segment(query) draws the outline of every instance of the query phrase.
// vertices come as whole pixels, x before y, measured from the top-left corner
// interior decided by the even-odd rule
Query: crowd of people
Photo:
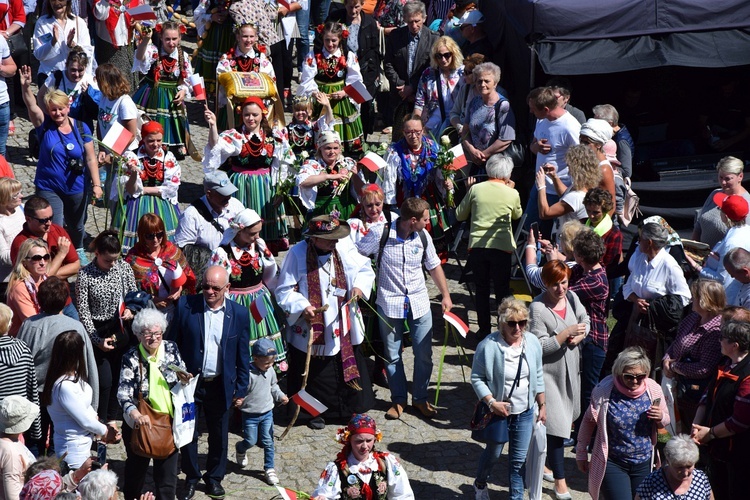
[[[484,417],[474,436],[485,444],[473,485],[477,500],[488,500],[492,469],[507,442],[510,498],[523,499],[532,434],[544,432],[548,460],[535,479],[552,482],[555,499],[570,499],[563,452],[574,445],[578,470],[588,475],[589,493],[594,499],[740,498],[744,446],[750,439],[750,310],[750,198],[742,185],[744,161],[728,155],[717,164],[719,185],[697,215],[693,238],[711,248],[707,256],[687,251],[680,237],[661,216],[640,219],[630,248],[623,248],[623,231],[632,221],[627,208],[635,145],[612,104],[594,106],[591,119],[570,104],[570,86],[558,78],[531,90],[523,104],[509,102],[478,5],[464,0],[345,0],[341,10],[319,0],[285,2],[202,0],[189,7],[195,26],[184,23],[161,1],[152,6],[158,22],[133,21],[125,3],[110,1],[43,0],[29,41],[35,61],[6,42],[38,14],[20,0],[7,1],[0,47],[0,104],[0,158],[13,125],[13,100],[17,88],[33,127],[28,146],[37,160],[33,195],[25,197],[10,167],[0,180],[0,462],[4,477],[0,498],[60,498],[77,489],[83,499],[115,498],[117,477],[99,467],[107,461],[107,446],[124,441],[126,456],[122,491],[126,498],[192,499],[202,480],[209,498],[224,499],[232,414],[240,414],[242,439],[233,445],[238,466],[250,468],[249,448],[263,447],[263,477],[269,485],[281,484],[274,453],[274,415],[296,421],[300,407],[326,409],[302,414],[312,430],[345,423],[336,433],[344,448],[324,470],[311,498],[415,498],[405,470],[393,454],[374,450],[381,435],[369,411],[376,406],[375,383],[389,387],[388,421],[401,419],[408,406],[427,421],[439,416],[431,398],[433,315],[425,277],[428,273],[439,293],[441,314],[454,308],[444,271],[450,235],[463,220],[468,224],[468,256],[476,287],[477,341],[470,380]],[[185,103],[198,98],[193,76],[202,76],[209,93],[202,112],[209,130],[206,144],[193,144]],[[204,194],[180,208],[181,162],[188,156],[202,160]],[[112,222],[87,245],[86,208],[101,199]],[[393,142],[379,152],[382,168],[362,161],[379,118]],[[534,298],[527,304],[513,297],[510,272],[515,264],[524,273]],[[117,124],[135,138],[123,153],[111,150],[100,141]],[[513,109],[537,118],[528,144],[521,143]],[[534,165],[529,193],[517,191],[514,180],[525,156]],[[204,461],[198,454],[199,428],[184,423],[204,415],[209,448]],[[172,438],[157,449],[143,446],[143,438],[165,426]],[[461,145],[468,167],[455,171],[444,160],[449,149]],[[194,27],[200,40],[192,58],[184,49],[181,37]],[[402,358],[409,345],[414,359],[410,384]],[[668,426],[675,433],[660,454],[657,444]],[[154,494],[142,492],[149,467],[153,469]],[[517,251],[516,234],[524,234],[524,251]],[[363,87],[374,99],[354,98]],[[186,481],[178,489],[178,462]],[[306,405],[289,403],[298,394]]]

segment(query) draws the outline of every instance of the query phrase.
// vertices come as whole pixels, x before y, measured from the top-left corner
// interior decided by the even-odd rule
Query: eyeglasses
[[[207,291],[212,290],[210,291],[218,292],[220,291],[226,287],[226,285],[219,287],[206,284],[202,284],[202,290]]]
[[[440,53],[436,54],[437,57],[441,59],[448,60],[452,58],[453,54],[449,52],[445,53]]]
[[[43,225],[48,223],[52,221],[53,217],[42,218],[38,218],[33,216],[28,216],[32,219],[36,220],[38,223]]]
[[[142,335],[141,336],[145,338],[160,338],[163,336],[163,332],[144,332],[140,334]]]
[[[16,193],[12,196],[12,199],[21,199],[23,198],[23,194],[22,191],[20,191]]]
[[[624,373],[623,372],[622,377],[625,381],[635,382],[639,383],[646,379],[648,376],[648,374],[632,374]]]
[[[151,233],[150,233],[146,235],[146,239],[162,239],[164,236],[164,231],[159,231],[161,232]]]
[[[517,321],[512,320],[508,320],[504,322],[510,327],[515,329],[517,327],[524,328],[528,325],[528,321],[529,320],[526,319]]]
[[[48,261],[51,259],[51,256],[48,252],[47,254],[30,256],[26,257],[27,260],[30,260],[34,262],[39,262],[43,260]]]
[[[405,130],[403,131],[404,135],[415,136],[421,135],[423,132],[423,130]]]

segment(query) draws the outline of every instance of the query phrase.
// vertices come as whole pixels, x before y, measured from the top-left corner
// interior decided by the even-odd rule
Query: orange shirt
[[[362,11],[368,14],[372,15],[374,11],[377,4],[377,0],[363,0],[363,4]]]

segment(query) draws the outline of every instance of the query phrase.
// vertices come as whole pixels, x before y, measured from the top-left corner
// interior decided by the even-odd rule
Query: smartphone
[[[661,402],[661,398],[657,398],[653,400],[652,405],[653,406],[659,406]]]
[[[540,239],[539,225],[538,222],[533,222],[530,226],[530,230],[531,232],[534,236],[536,242],[538,243]]]

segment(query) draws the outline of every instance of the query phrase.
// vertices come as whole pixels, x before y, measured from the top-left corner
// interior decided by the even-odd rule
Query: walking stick
[[[306,387],[309,375],[309,371],[311,356],[311,352],[313,341],[313,333],[311,330],[308,340],[305,365],[302,382],[300,390],[304,390]],[[290,422],[283,433],[278,439],[280,442],[286,436],[295,424],[300,412],[300,406],[296,405],[295,412]],[[322,313],[328,310],[329,306],[327,304],[314,310],[314,314]]]

